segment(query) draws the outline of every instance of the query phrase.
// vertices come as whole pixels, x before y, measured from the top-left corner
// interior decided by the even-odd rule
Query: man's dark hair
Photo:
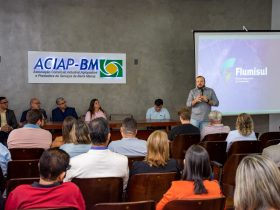
[[[156,106],[160,106],[163,105],[163,100],[161,99],[156,99],[154,103]]]
[[[124,128],[124,132],[126,133],[135,134],[137,129],[137,123],[135,119],[128,117],[129,118],[125,118],[122,122],[122,127]]]
[[[109,132],[109,124],[107,120],[101,117],[93,120],[88,124],[90,137],[93,144],[98,145],[106,143]]]
[[[178,116],[179,116],[184,120],[190,120],[191,115],[191,111],[190,108],[186,107],[181,108],[178,112]]]
[[[194,182],[194,194],[207,194],[208,192],[203,183],[203,181],[209,179],[211,174],[211,170],[209,157],[208,153],[202,146],[198,145],[192,145],[187,151],[185,155],[185,166],[183,172],[182,178],[183,180],[192,181]]]
[[[62,172],[66,172],[66,171],[69,166],[70,157],[65,151],[58,148],[51,148],[49,149],[44,151],[39,161],[39,167],[40,177],[45,180],[50,181],[55,181]]]
[[[42,114],[40,110],[31,110],[27,112],[27,114],[26,118],[28,123],[33,124],[35,124],[39,121],[37,120],[42,120]]]
[[[0,97],[0,101],[4,100],[5,99],[7,98],[2,96]]]

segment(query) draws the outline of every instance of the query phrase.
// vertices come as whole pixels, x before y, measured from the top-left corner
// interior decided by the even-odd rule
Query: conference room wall
[[[99,98],[102,106],[109,113],[132,113],[137,119],[144,118],[146,109],[152,106],[155,98],[163,98],[165,106],[170,110],[172,118],[176,118],[176,110],[185,104],[187,95],[190,89],[194,87],[194,51],[192,30],[240,30],[244,24],[249,29],[263,30],[270,29],[271,19],[271,1],[257,0],[231,0],[142,0],[59,0],[53,1],[45,0],[0,0],[0,54],[1,58],[0,67],[0,80],[1,88],[0,95],[8,96],[10,108],[15,110],[18,120],[22,111],[28,107],[29,99],[35,96],[41,99],[42,105],[50,116],[51,109],[55,107],[55,97],[64,96],[70,106],[75,106],[80,116],[87,110],[90,99]],[[127,53],[127,83],[122,85],[94,84],[27,84],[27,54],[27,50],[76,52],[115,53]],[[268,116],[255,116],[259,128],[264,130],[268,128]],[[232,117],[227,120],[232,123],[236,117]],[[138,59],[138,65],[134,65],[134,59]]]

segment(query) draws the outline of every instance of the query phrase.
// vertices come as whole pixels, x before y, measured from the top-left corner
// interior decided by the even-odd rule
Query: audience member
[[[70,133],[72,130],[73,126],[76,122],[77,121],[74,117],[70,116],[69,116],[65,118],[62,124],[62,136],[60,136],[56,137],[51,146],[52,147],[59,147],[65,143],[66,142],[71,142],[74,141],[69,138],[71,138],[75,135],[70,135]]]
[[[79,155],[75,157],[71,158],[70,162],[71,168],[67,172],[66,176],[65,181],[69,181],[75,178],[88,178],[111,177],[123,177],[124,190],[126,188],[129,174],[128,167],[128,161],[127,157],[120,154],[115,153],[107,149],[108,142],[110,138],[110,130],[109,125],[107,120],[103,118],[97,118],[89,123],[89,131],[91,140],[93,145],[90,150],[86,153]]]
[[[39,99],[37,98],[31,98],[30,101],[30,107],[29,109],[24,111],[21,116],[20,122],[21,126],[22,126],[27,123],[27,118],[26,120],[27,112],[33,109],[36,109],[40,111],[42,115],[42,119],[45,121],[47,119],[47,115],[45,110],[43,109],[41,109],[41,103]]]
[[[0,145],[0,166],[2,170],[3,175],[6,176],[7,172],[7,165],[10,160],[11,160],[11,156],[10,151],[6,148],[8,147],[4,146],[1,142]]]
[[[70,158],[74,157],[81,154],[85,153],[89,151],[91,147],[91,141],[89,135],[88,127],[86,123],[84,121],[80,120],[78,120],[73,126],[72,130],[70,133],[71,138],[66,138],[65,140],[65,144],[64,144],[59,148],[67,152],[70,156]]]
[[[249,114],[243,113],[237,117],[236,124],[236,130],[230,131],[228,135],[226,140],[227,142],[227,152],[234,141],[239,141],[257,140],[254,130],[254,127],[253,120]]]
[[[186,108],[182,108],[178,113],[178,115],[180,119],[181,125],[177,126],[172,129],[171,130],[168,135],[168,139],[171,141],[173,141],[177,135],[184,134],[200,134],[200,129],[191,124],[190,121],[191,112],[190,109],[185,107]]]
[[[85,121],[88,122],[89,122],[97,118],[101,117],[105,119],[106,119],[106,114],[105,112],[100,105],[99,101],[97,100],[99,99],[92,99],[89,106],[88,110],[85,116]]]
[[[210,163],[209,156],[206,150],[202,147],[198,145],[192,145],[187,151],[185,156],[185,160],[184,164],[185,164],[181,181],[173,181],[170,189],[166,192],[161,200],[157,205],[156,210],[162,210],[169,201],[181,199],[195,199],[214,198],[221,197],[222,193],[219,184],[216,180],[210,180],[211,174],[211,168]]]
[[[270,159],[274,161],[279,168],[280,168],[280,144],[276,144],[278,145],[274,145],[264,148],[262,152],[262,155],[265,156]]]
[[[147,141],[147,156],[146,156],[144,161],[135,161],[132,166],[132,168],[130,174],[131,175],[142,173],[157,173],[172,172],[176,172],[179,176],[180,170],[176,160],[172,159],[170,159],[169,152],[169,143],[167,135],[164,131],[157,130],[152,133],[149,137]]]
[[[0,141],[2,144],[6,146],[7,144],[7,139],[10,132],[14,129],[18,127],[18,124],[13,110],[8,109],[8,100],[4,97],[1,96],[0,99]]]
[[[201,132],[201,141],[206,135],[210,134],[223,133],[228,133],[230,132],[230,128],[229,126],[225,126],[221,123],[222,121],[222,113],[218,111],[214,110],[216,111],[211,111],[209,114],[209,125],[208,125],[204,127],[203,128]]]
[[[170,119],[170,115],[167,109],[163,107],[163,100],[161,99],[156,99],[154,103],[154,107],[149,108],[146,113],[146,119],[158,120],[169,119]]]
[[[41,128],[39,127],[42,123],[42,115],[40,111],[35,109],[33,110],[28,111],[27,116],[27,123],[23,128],[19,128],[12,131],[9,136],[7,141],[8,147],[9,149],[14,148],[41,148],[48,149],[50,146],[52,142],[52,134],[48,131]]]
[[[236,176],[236,183],[234,195],[234,205],[236,210],[279,210],[280,206],[280,174],[279,170],[273,161],[265,157],[258,155],[249,155],[242,160],[237,169]]]
[[[122,154],[122,155],[131,156],[145,156],[147,152],[147,148],[146,146],[147,142],[143,140],[136,138],[137,130],[137,123],[135,119],[131,118],[125,118],[122,123],[122,125],[120,129],[121,134],[123,138],[120,140],[111,142],[108,147],[111,151]]]
[[[85,210],[85,203],[82,195],[79,189],[75,184],[70,182],[62,183],[63,178],[65,177],[66,171],[70,166],[69,163],[69,155],[62,150],[53,148],[45,151],[42,155],[39,161],[39,166],[40,178],[39,182],[35,182],[31,185],[21,185],[19,186],[9,194],[6,204],[5,210],[26,209],[52,208],[67,207],[73,207],[79,210]]]
[[[63,122],[66,117],[71,116],[75,118],[76,119],[78,119],[78,116],[76,112],[75,108],[71,107],[67,107],[67,105],[65,99],[62,97],[60,97],[56,99],[57,108],[53,109],[52,112],[52,121],[57,122]]]

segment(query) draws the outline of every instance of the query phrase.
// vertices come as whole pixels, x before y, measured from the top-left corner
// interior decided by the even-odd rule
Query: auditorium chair
[[[215,133],[213,134],[209,134],[204,137],[202,141],[225,141],[228,135],[228,133]]]
[[[233,154],[253,153],[260,153],[261,151],[261,142],[257,140],[258,141],[254,140],[249,141],[245,140],[247,141],[239,141],[233,142],[228,151],[227,156],[229,157]]]
[[[262,133],[259,138],[259,139],[261,142],[262,147],[263,149],[267,141],[276,139],[280,139],[280,132],[264,132],[266,133]]]
[[[226,199],[224,196],[219,198],[200,199],[196,199],[180,200],[174,200],[169,202],[164,206],[163,210],[224,210],[225,208],[225,203]]]
[[[106,178],[75,178],[71,181],[74,183],[79,187],[83,195],[86,205],[87,210],[91,209],[93,208],[95,204],[99,203],[110,202],[121,202],[122,200],[123,188],[123,179],[118,177],[110,177]]]
[[[265,143],[263,148],[261,149],[263,149],[270,146],[280,144],[280,139],[272,139],[274,140],[269,140]]]
[[[44,151],[44,149],[42,148],[11,148],[13,149],[9,149],[9,150],[11,154],[11,159],[14,160],[29,160],[40,159],[41,156]]]
[[[143,156],[128,156],[128,162],[129,170],[131,170],[132,166],[135,161],[142,161],[146,158]]]
[[[162,198],[164,193],[170,188],[172,181],[176,180],[176,172],[169,172],[167,173],[148,173],[138,174],[131,176],[128,183],[127,192],[127,200],[130,201],[134,201],[153,200],[157,202]]]
[[[225,161],[227,157],[226,151],[227,143],[226,141],[203,141],[205,142],[201,142],[199,145],[203,146],[207,151],[209,155],[210,161],[215,161],[219,163],[224,164]]]
[[[47,208],[39,208],[25,209],[20,209],[23,210],[79,210],[77,208],[73,207],[58,207],[54,208],[51,207]]]
[[[112,203],[100,203],[95,205],[91,210],[155,210],[155,201],[151,200],[147,201],[130,202]]]
[[[39,161],[38,159],[36,160],[13,160],[8,162],[7,171],[7,180],[11,179],[12,178],[30,178],[39,177],[39,172],[38,165]]]
[[[177,135],[173,141],[171,141],[170,146],[170,153],[172,158],[177,160],[178,163],[181,169],[183,169],[183,161],[185,157],[185,154],[189,147],[193,145],[194,144],[198,144],[200,141],[200,134],[180,134],[182,135]]]
[[[24,184],[29,184],[29,185],[33,183],[34,182],[38,182],[40,178],[39,177],[37,178],[19,178],[9,179],[6,184],[6,193],[8,198],[9,193],[13,190],[18,186]]]

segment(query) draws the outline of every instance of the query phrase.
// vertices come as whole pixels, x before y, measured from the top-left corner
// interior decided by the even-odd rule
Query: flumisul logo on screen
[[[121,60],[106,60],[100,59],[100,76],[101,78],[108,77],[123,77],[123,61]]]
[[[222,65],[221,68],[221,74],[222,74],[224,79],[227,81],[231,78],[233,69],[232,69],[236,61],[236,58],[228,58],[230,59],[226,59]]]

